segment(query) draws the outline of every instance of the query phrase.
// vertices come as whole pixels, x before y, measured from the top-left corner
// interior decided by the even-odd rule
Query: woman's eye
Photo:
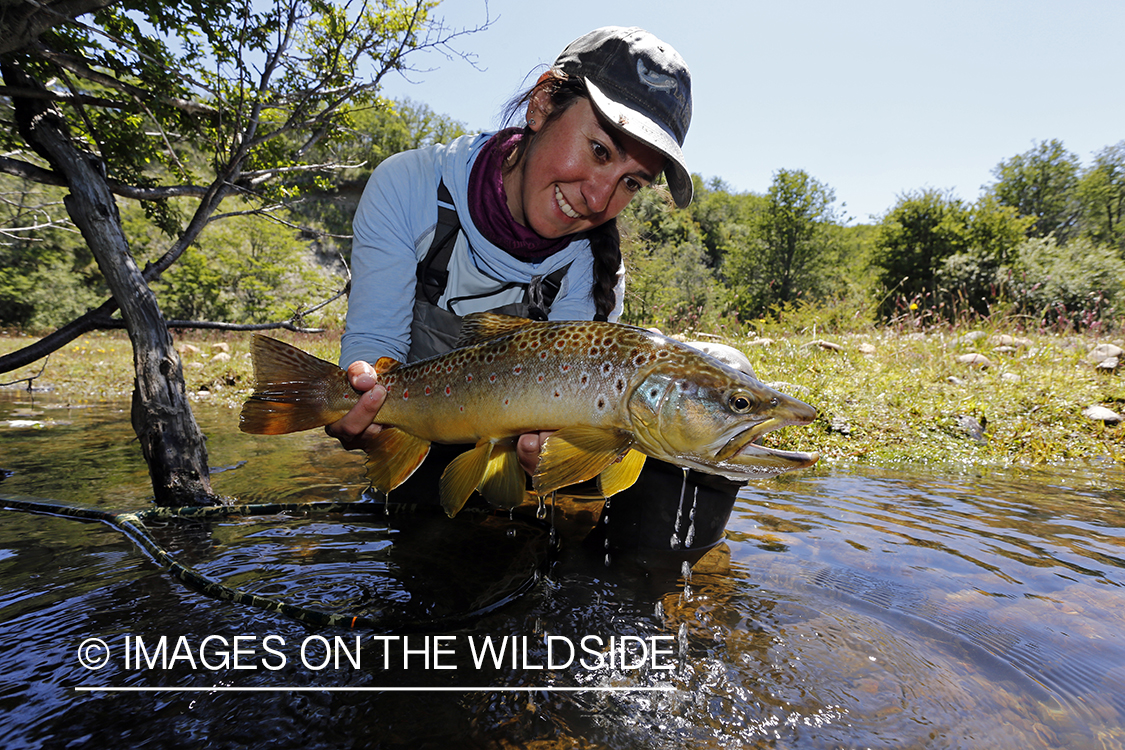
[[[635,193],[642,189],[643,185],[638,181],[636,179],[627,177],[624,181],[627,189],[628,190],[633,193]]]
[[[603,161],[609,158],[609,151],[605,146],[595,141],[592,144],[592,149],[596,157]]]

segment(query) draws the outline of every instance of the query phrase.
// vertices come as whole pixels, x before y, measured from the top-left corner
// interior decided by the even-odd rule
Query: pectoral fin
[[[544,442],[534,477],[535,492],[545,494],[565,486],[584,481],[600,474],[623,454],[633,442],[632,436],[624,432],[591,427],[568,427],[552,433]]]
[[[515,508],[523,502],[525,496],[526,474],[519,462],[514,440],[506,440],[496,444],[493,448],[480,489],[485,498],[494,506],[507,509]]]
[[[367,477],[374,488],[386,494],[406,480],[418,467],[427,456],[430,448],[430,442],[416,437],[396,428],[384,428],[363,448],[368,456]]]
[[[440,494],[442,506],[450,517],[455,516],[462,508],[474,490],[478,488],[484,479],[493,447],[492,442],[486,439],[481,441],[472,449],[456,457],[444,470],[440,479]]]
[[[628,488],[636,482],[645,463],[646,455],[636,450],[630,449],[623,458],[607,467],[598,477],[598,483],[601,493],[607,498]]]

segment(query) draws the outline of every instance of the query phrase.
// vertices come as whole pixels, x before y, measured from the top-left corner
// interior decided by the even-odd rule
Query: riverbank
[[[1103,462],[1125,466],[1125,425],[1089,408],[1098,407],[1118,415],[1125,415],[1125,375],[1120,368],[1099,367],[1091,352],[1099,345],[1123,346],[1123,342],[1089,337],[1027,334],[1009,335],[999,331],[933,330],[908,334],[873,327],[870,331],[827,336],[811,332],[772,334],[770,338],[717,339],[745,351],[762,380],[815,406],[821,415],[810,427],[784,429],[766,436],[770,446],[821,453],[825,462],[960,464],[967,466],[1038,466],[1070,461]],[[6,391],[27,389],[70,404],[126,400],[131,395],[132,363],[129,341],[123,332],[97,332],[84,335],[44,361],[0,377]],[[251,334],[186,331],[176,335],[191,399],[239,408],[254,383],[249,353]],[[338,354],[338,334],[302,335],[282,332],[272,334],[333,362]],[[0,355],[17,349],[35,339],[11,333],[0,336]]]

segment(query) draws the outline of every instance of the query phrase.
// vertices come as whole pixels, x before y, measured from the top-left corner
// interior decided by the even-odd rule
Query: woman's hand
[[[533,475],[538,462],[539,455],[543,442],[555,431],[542,431],[522,434],[517,441],[517,455],[521,465],[529,475]]]
[[[373,422],[386,397],[386,388],[377,383],[377,377],[374,369],[368,362],[358,361],[351,364],[347,369],[347,376],[352,387],[361,394],[356,404],[344,417],[326,426],[325,431],[329,436],[337,438],[346,450],[362,449],[369,439],[379,433],[382,428]]]

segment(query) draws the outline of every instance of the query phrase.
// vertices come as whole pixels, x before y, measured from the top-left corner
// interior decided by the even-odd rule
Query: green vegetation
[[[810,427],[788,428],[766,436],[773,447],[822,452],[824,465],[849,462],[870,465],[921,463],[947,465],[954,471],[983,466],[1025,467],[1080,461],[1125,462],[1124,426],[1110,426],[1081,415],[1086,406],[1100,404],[1125,412],[1125,383],[1118,375],[1098,372],[1086,358],[1096,338],[1033,333],[1007,354],[994,351],[1007,329],[998,323],[977,326],[980,338],[970,342],[967,330],[943,328],[920,333],[923,321],[916,317],[899,321],[895,326],[872,326],[827,335],[818,325],[822,312],[808,306],[787,309],[778,320],[763,321],[748,337],[740,334],[725,341],[746,352],[761,378],[815,406],[821,415]],[[53,389],[47,398],[73,404],[127,400],[133,387],[130,345],[124,333],[90,333],[50,357],[34,386]],[[239,408],[252,387],[248,334],[186,331],[177,338],[192,399]],[[333,362],[339,353],[338,331],[312,335],[281,333],[280,337]],[[985,369],[957,362],[957,355],[979,351],[995,363]],[[0,336],[0,355],[27,343],[26,336]],[[964,422],[968,417],[983,426],[983,440],[974,439]],[[38,374],[41,364],[4,376],[7,381]]]

